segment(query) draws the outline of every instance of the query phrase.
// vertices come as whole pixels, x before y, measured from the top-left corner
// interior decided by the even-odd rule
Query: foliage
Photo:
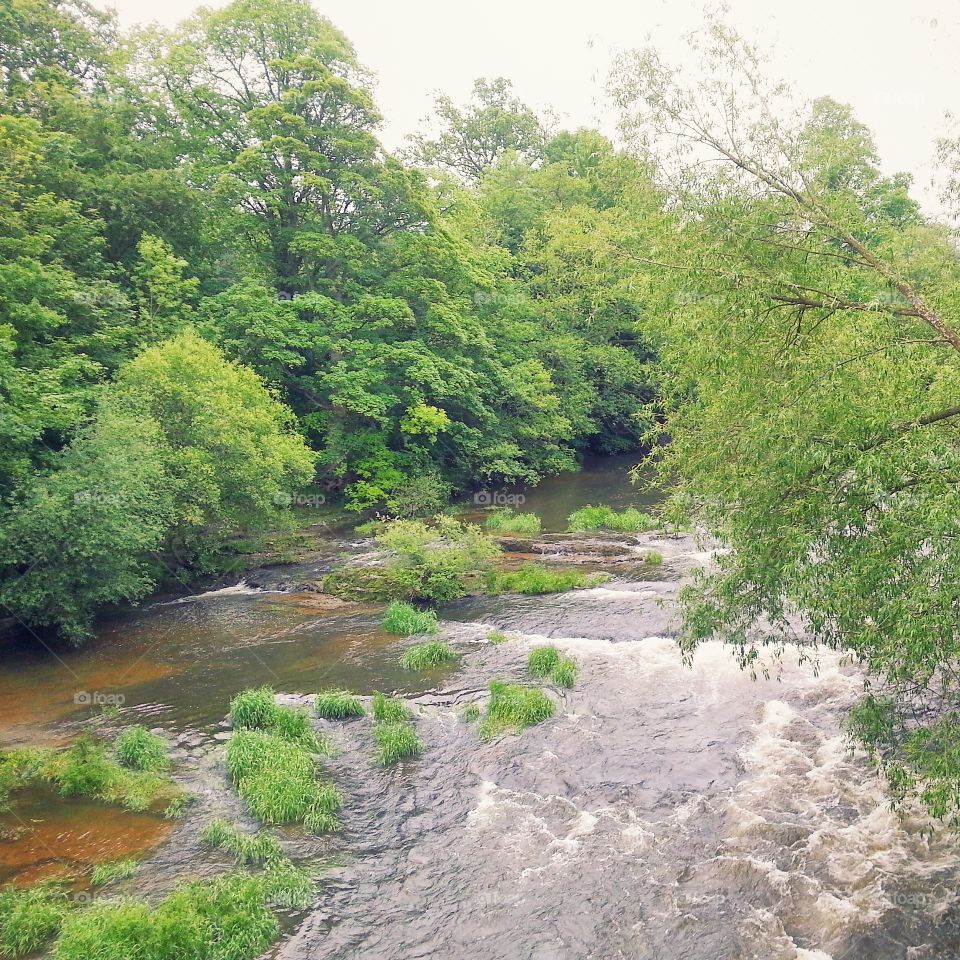
[[[138,724],[122,731],[115,740],[114,748],[118,762],[123,766],[133,770],[146,771],[161,771],[170,766],[165,740]]]
[[[479,728],[481,739],[489,739],[509,729],[518,731],[541,722],[553,716],[555,709],[553,702],[543,691],[537,688],[507,683],[495,680],[490,683],[490,699],[485,716]]]
[[[495,630],[489,633],[486,640],[493,645],[499,645],[503,643],[508,642],[509,638],[506,634],[501,631]]]
[[[271,687],[264,686],[259,688],[249,688],[239,693],[230,701],[230,719],[235,729],[254,729],[267,731],[312,753],[325,753],[329,747],[313,730],[306,709],[280,706],[276,702],[276,695]]]
[[[419,610],[410,604],[400,601],[394,601],[388,607],[383,618],[383,627],[387,632],[404,636],[435,633],[437,629],[437,620],[436,613],[431,610]]]
[[[619,512],[607,506],[588,506],[575,511],[568,519],[568,529],[573,532],[582,531],[599,531],[642,532],[654,528],[655,522],[651,516],[632,507]]]
[[[399,723],[410,719],[410,712],[406,704],[401,698],[389,697],[379,692],[375,692],[373,696],[373,718],[377,722]]]
[[[67,915],[70,904],[65,893],[61,888],[49,884],[27,889],[8,887],[0,892],[0,956],[7,958],[16,958],[36,953],[55,935]]]
[[[128,960],[132,957],[155,960],[189,957],[199,960],[251,960],[264,952],[279,932],[279,925],[269,909],[272,891],[268,872],[257,877],[236,873],[180,885],[154,908],[138,898],[101,900],[68,916],[53,952],[55,960],[78,960],[96,957],[102,960]]]
[[[571,658],[563,657],[554,667],[550,675],[552,680],[559,686],[566,688],[572,688],[576,680],[576,664]]]
[[[128,878],[136,873],[139,864],[135,858],[126,858],[105,863],[95,865],[91,873],[90,882],[92,886],[97,887]]]
[[[468,704],[462,712],[462,718],[467,723],[472,723],[477,721],[481,715],[480,707],[476,704]]]
[[[359,698],[348,691],[332,689],[317,694],[315,702],[315,711],[317,715],[323,718],[332,720],[363,716],[365,711]]]
[[[401,658],[401,665],[404,669],[420,671],[432,669],[457,660],[457,655],[446,642],[437,640],[415,645],[408,649]]]
[[[517,533],[532,534],[539,533],[541,529],[541,520],[536,514],[528,513],[517,513],[509,508],[493,511],[485,520],[485,525],[488,530],[498,531],[506,533]]]
[[[560,655],[558,649],[552,645],[543,645],[532,650],[528,657],[528,671],[535,677],[544,677],[549,676],[560,661]]]
[[[376,753],[376,762],[382,766],[390,766],[404,759],[419,755],[423,749],[423,744],[410,722],[383,722],[377,724],[374,729],[374,737],[378,746]]]
[[[597,586],[609,580],[610,576],[604,573],[584,573],[574,570],[552,570],[532,562],[514,570],[504,571],[491,571],[486,578],[486,590],[492,594],[505,593],[509,592],[536,595]]]
[[[499,554],[499,548],[475,525],[461,523],[451,517],[440,515],[431,523],[418,520],[401,520],[386,524],[376,535],[376,539],[389,553],[387,568],[395,584],[411,598],[438,601],[450,600],[465,595],[468,579],[487,568]]]
[[[277,839],[264,831],[260,831],[253,835],[245,833],[225,819],[217,818],[206,825],[201,832],[202,840],[210,846],[224,850],[232,855],[238,864],[259,864],[280,859],[285,856],[283,848]]]

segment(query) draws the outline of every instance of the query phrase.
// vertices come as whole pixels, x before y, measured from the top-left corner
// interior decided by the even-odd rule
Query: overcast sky
[[[698,24],[699,9],[680,0],[593,0],[577,4],[555,0],[485,0],[468,4],[454,0],[315,0],[314,6],[350,36],[363,63],[378,76],[377,99],[386,122],[381,135],[388,147],[397,147],[430,109],[432,92],[442,90],[461,100],[467,95],[474,77],[510,77],[519,96],[535,107],[552,107],[566,125],[595,125],[611,133],[616,120],[602,92],[615,51],[652,42],[669,51],[678,48],[680,37]],[[808,97],[826,94],[853,105],[858,116],[874,130],[885,169],[911,171],[921,192],[930,181],[935,139],[948,130],[944,115],[960,106],[960,1],[949,0],[730,0],[728,19],[752,39],[770,48],[780,74]],[[156,20],[171,26],[200,5],[190,0],[166,0],[158,13],[156,0],[113,0],[123,25]],[[925,206],[935,208],[933,194],[925,193]]]

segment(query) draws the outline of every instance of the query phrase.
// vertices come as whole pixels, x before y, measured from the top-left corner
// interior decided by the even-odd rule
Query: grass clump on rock
[[[122,766],[139,771],[159,771],[168,768],[170,764],[164,739],[140,725],[136,725],[123,730],[115,740],[115,749],[117,760]]]
[[[411,722],[388,722],[378,723],[374,729],[374,737],[378,746],[375,756],[376,762],[382,766],[390,766],[404,759],[419,755],[423,749],[423,744]]]
[[[501,631],[495,630],[489,633],[487,637],[488,642],[493,645],[499,645],[508,642],[509,638],[506,634]]]
[[[437,620],[436,613],[431,610],[419,610],[411,604],[403,601],[394,601],[388,607],[383,618],[383,626],[386,631],[393,634],[404,636],[435,633],[437,629]]]
[[[205,826],[201,832],[201,838],[208,845],[225,851],[233,856],[238,864],[260,864],[270,861],[282,859],[285,855],[280,842],[274,837],[263,831],[252,834],[245,833],[224,818],[217,818]]]
[[[230,705],[230,719],[235,730],[261,730],[271,733],[312,753],[325,753],[328,747],[313,730],[307,713],[304,709],[282,706],[276,703],[276,696],[272,688],[266,687],[244,689],[234,697]]]
[[[571,514],[568,519],[568,528],[571,532],[592,531],[641,532],[652,529],[655,525],[654,519],[648,514],[633,508],[617,511],[610,506],[585,506]]]
[[[489,739],[506,730],[521,731],[553,716],[555,708],[552,700],[539,688],[507,683],[500,681],[491,681],[489,687],[491,695],[486,714],[479,728],[480,738]]]
[[[28,889],[8,888],[0,892],[0,957],[17,958],[36,953],[55,935],[70,909],[70,903],[63,889],[55,885],[48,884]]]
[[[528,669],[532,676],[541,678],[549,676],[560,661],[560,654],[557,648],[551,644],[537,647],[531,651],[528,657]]]
[[[376,722],[396,723],[408,721],[410,717],[410,711],[402,699],[394,697],[388,697],[383,693],[375,692],[373,696],[373,717]]]
[[[227,746],[227,767],[231,779],[254,815],[263,822],[273,824],[301,822],[310,832],[320,833],[335,829],[339,823],[336,813],[342,803],[339,793],[332,785],[318,781],[316,777],[316,757],[299,743],[289,741],[278,735],[259,730],[240,730],[234,734]]]
[[[509,533],[535,534],[541,532],[541,519],[534,513],[518,513],[508,508],[494,510],[486,519],[485,525],[488,530]]]
[[[338,689],[331,689],[317,694],[315,705],[315,712],[320,717],[331,720],[345,719],[351,717],[359,717],[365,715],[365,711],[360,699],[349,691]]]
[[[404,669],[421,671],[438,667],[456,660],[457,656],[451,647],[444,641],[435,640],[410,647],[403,655],[400,662]]]
[[[509,593],[517,593],[531,595],[540,595],[596,586],[610,579],[609,575],[604,573],[585,573],[574,570],[551,570],[539,564],[531,563],[511,571],[492,571],[487,575],[486,588],[490,594]]]
[[[576,664],[571,658],[563,657],[559,661],[554,667],[550,675],[551,679],[559,686],[566,688],[570,688],[574,686],[577,671]]]
[[[96,865],[92,870],[90,879],[91,885],[95,887],[125,879],[133,875],[138,867],[138,861],[131,857]]]

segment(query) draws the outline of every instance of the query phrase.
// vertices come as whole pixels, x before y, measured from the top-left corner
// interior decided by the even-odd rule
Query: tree
[[[424,120],[438,129],[434,139],[422,134],[411,136],[411,158],[422,165],[447,169],[469,183],[475,183],[508,152],[514,152],[528,159],[538,157],[545,135],[541,121],[531,109],[513,95],[510,81],[502,77],[491,80],[477,79],[473,84],[471,102],[460,108],[447,95],[438,95],[435,100],[434,117]]]
[[[678,474],[677,502],[692,503],[734,550],[688,594],[689,645],[712,635],[731,640],[743,665],[756,668],[763,645],[791,639],[799,622],[810,637],[853,655],[868,669],[868,694],[852,718],[852,730],[874,749],[898,798],[917,788],[935,814],[958,821],[960,775],[957,664],[960,621],[956,581],[958,495],[960,348],[955,317],[960,278],[956,253],[944,229],[926,221],[908,195],[908,178],[881,175],[869,133],[844,106],[822,99],[798,114],[783,87],[764,84],[758,55],[723,25],[713,24],[702,45],[704,82],[692,89],[650,50],[623,59],[614,82],[628,131],[650,149],[677,192],[685,224],[645,251],[624,250],[639,267],[671,271],[685,296],[676,299],[657,332],[667,416],[662,430],[674,439],[661,460],[661,471]]]

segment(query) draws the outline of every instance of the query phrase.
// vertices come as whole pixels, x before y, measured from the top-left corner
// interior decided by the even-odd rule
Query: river
[[[410,642],[386,635],[379,627],[381,607],[332,603],[310,587],[343,553],[366,549],[347,529],[319,532],[316,551],[301,564],[262,570],[197,595],[160,598],[111,621],[83,651],[47,651],[31,641],[5,651],[0,672],[0,742],[61,742],[85,727],[140,722],[161,731],[173,745],[178,778],[198,797],[181,822],[121,812],[31,789],[0,822],[0,881],[33,882],[40,876],[80,874],[90,862],[134,851],[145,857],[139,873],[119,888],[160,895],[181,877],[224,870],[226,860],[197,843],[198,829],[215,814],[250,823],[223,770],[224,717],[233,692],[267,682],[292,702],[306,702],[322,686],[397,691],[411,699],[425,750],[421,758],[384,772],[372,764],[369,720],[327,724],[339,753],[324,765],[345,796],[343,831],[327,839],[285,834],[291,853],[322,864],[323,887],[312,910],[287,917],[284,938],[270,954],[276,958],[536,960],[727,960],[922,960],[960,956],[957,843],[920,820],[896,817],[866,760],[850,751],[840,728],[845,711],[863,686],[856,669],[826,650],[804,665],[793,649],[766,680],[745,676],[720,644],[705,643],[687,668],[675,645],[677,590],[710,553],[693,536],[561,536],[567,514],[585,503],[644,504],[626,477],[629,460],[614,457],[520,493],[544,521],[544,534],[524,551],[613,573],[603,587],[543,597],[468,598],[440,608],[441,634],[461,654],[457,665],[425,676],[400,670],[398,657]],[[547,638],[575,658],[580,672],[573,690],[555,691],[556,717],[521,734],[483,742],[460,715],[494,677],[523,680],[528,650]],[[123,701],[119,718],[93,718],[91,701]],[[663,566],[651,567],[640,560],[649,548],[663,553]],[[508,633],[506,644],[486,642],[492,628]]]

